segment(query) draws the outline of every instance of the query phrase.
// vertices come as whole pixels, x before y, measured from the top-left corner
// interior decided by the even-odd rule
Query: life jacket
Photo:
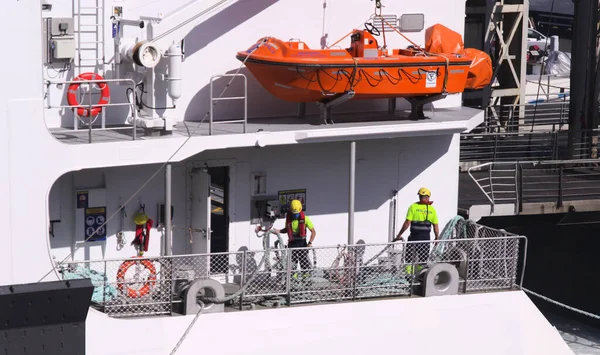
[[[412,221],[410,227],[410,233],[413,234],[419,234],[430,233],[432,224],[428,219],[429,213],[429,206],[434,202],[430,201],[430,203],[415,203],[418,204],[423,205],[426,207],[426,211],[425,220],[423,221]]]
[[[306,236],[306,232],[305,217],[304,212],[301,211],[300,214],[298,221],[298,231],[297,235],[301,238],[305,238]],[[288,237],[290,243],[293,239],[294,235],[293,236],[292,223],[292,213],[288,213],[286,216],[286,226]]]
[[[135,235],[134,239],[131,244],[139,246],[140,254],[144,254],[141,252],[143,249],[144,252],[148,251],[149,240],[150,236],[150,230],[153,224],[153,219],[148,219],[145,224],[137,224],[136,226]]]

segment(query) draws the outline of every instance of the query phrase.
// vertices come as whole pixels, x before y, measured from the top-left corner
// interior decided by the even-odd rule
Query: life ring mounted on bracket
[[[148,295],[156,283],[157,277],[156,269],[152,262],[146,259],[142,260],[125,260],[120,266],[117,273],[117,286],[119,291],[130,298],[139,298]],[[144,268],[148,270],[149,274],[147,279],[139,289],[131,288],[124,283],[131,283],[125,280],[125,275],[129,268],[140,263]]]
[[[73,80],[76,81],[84,81],[81,83],[71,83],[68,88],[67,93],[67,100],[68,104],[75,107],[70,107],[73,110],[77,109],[77,115],[81,117],[96,116],[101,113],[103,106],[91,106],[91,111],[89,105],[88,107],[82,106],[77,97],[77,91],[81,84],[85,84],[85,81],[96,80],[104,80],[104,78],[98,74],[90,72],[86,72],[81,74]],[[95,82],[88,85],[96,84],[100,90],[100,98],[95,105],[107,105],[110,101],[110,89],[107,82]]]

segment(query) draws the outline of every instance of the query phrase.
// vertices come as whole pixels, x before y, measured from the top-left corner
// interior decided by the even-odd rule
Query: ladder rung
[[[79,9],[103,9],[103,7],[79,7]]]
[[[80,25],[78,26],[80,27],[103,27],[103,24],[82,24]]]
[[[82,61],[100,61],[104,59],[102,58],[82,58],[78,60]]]
[[[75,13],[74,16],[98,16],[98,13],[84,13],[78,14],[80,13]]]
[[[104,43],[101,41],[87,41],[83,42],[79,42],[79,44],[95,44]]]
[[[214,98],[211,100],[215,101],[230,100],[237,100],[246,99],[246,97],[225,97],[221,98]]]

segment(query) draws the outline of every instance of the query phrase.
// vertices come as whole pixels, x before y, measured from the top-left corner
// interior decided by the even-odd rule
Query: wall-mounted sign
[[[77,202],[76,200],[77,209],[87,208],[88,206],[89,196],[88,191],[77,191],[76,194]]]
[[[84,225],[85,229],[85,240],[89,242],[96,241],[101,241],[106,240],[107,234],[106,225],[102,226],[106,221],[106,207],[95,207],[93,208],[86,208],[85,211]]]
[[[280,211],[281,215],[285,215],[289,210],[289,206],[291,202],[296,199],[302,203],[303,209],[306,213],[306,189],[296,189],[292,190],[288,190],[278,191],[278,195],[280,206]]]

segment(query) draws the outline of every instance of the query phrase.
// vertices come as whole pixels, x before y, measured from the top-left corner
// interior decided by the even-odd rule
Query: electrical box
[[[52,44],[53,48],[53,59],[73,59],[75,56],[75,43],[74,39],[65,39],[61,38],[53,40]]]
[[[76,52],[76,47],[74,33],[74,22],[73,18],[49,18],[43,18],[43,39],[45,43],[44,60],[45,64],[58,63],[64,63],[70,61],[75,58]]]
[[[259,224],[264,222],[268,220],[274,220],[280,218],[279,205],[279,201],[276,196],[263,196],[259,197],[255,197],[251,198],[251,206],[250,210],[251,212],[250,216],[251,224]]]

